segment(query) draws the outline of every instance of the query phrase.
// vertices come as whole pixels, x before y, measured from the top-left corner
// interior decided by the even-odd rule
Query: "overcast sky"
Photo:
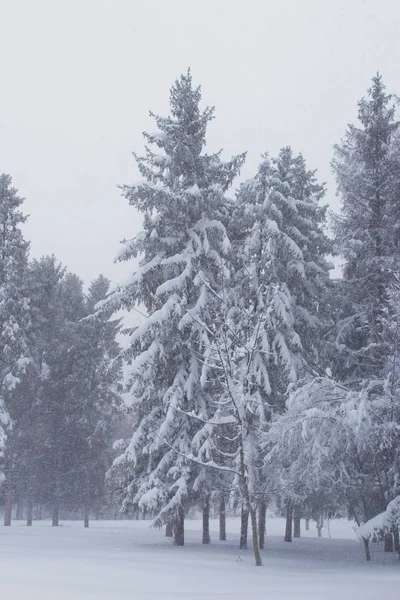
[[[26,200],[25,210],[30,216],[25,231],[35,257],[52,253],[87,283],[101,272],[115,281],[127,274],[127,269],[112,264],[121,239],[132,237],[140,226],[140,218],[119,193],[117,185],[136,181],[138,177],[131,152],[143,150],[142,130],[155,128],[148,116],[149,109],[164,114],[168,111],[169,88],[178,75],[190,65],[195,82],[202,85],[204,103],[216,106],[216,119],[209,128],[208,145],[211,150],[223,148],[225,157],[248,149],[248,160],[241,177],[253,175],[262,152],[276,153],[280,147],[290,144],[294,150],[303,152],[310,168],[317,168],[321,179],[329,182],[328,202],[337,207],[330,165],[333,144],[341,139],[347,123],[356,119],[358,99],[364,94],[373,75],[379,68],[390,91],[400,93],[400,2],[396,0],[141,0],[0,0],[0,46],[1,68],[0,107],[0,172],[9,173]]]

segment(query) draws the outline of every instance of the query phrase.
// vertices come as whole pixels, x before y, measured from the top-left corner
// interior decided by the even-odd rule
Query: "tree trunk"
[[[391,532],[386,532],[384,536],[384,551],[387,552],[394,552],[394,549],[393,536]]]
[[[261,554],[260,553],[258,537],[257,519],[256,510],[250,506],[250,514],[252,530],[253,549],[255,561],[256,566],[262,566]]]
[[[86,477],[85,487],[84,506],[84,528],[88,528],[89,526],[90,512],[90,506],[91,502],[90,497],[90,481],[88,475]]]
[[[301,525],[300,512],[299,507],[295,507],[294,511],[293,522],[293,537],[296,538],[300,538],[301,536]]]
[[[393,530],[394,549],[396,551],[398,551],[400,549],[399,530],[397,527],[394,527]]]
[[[398,527],[394,527],[393,530],[393,535],[394,549],[397,553],[400,561],[400,546],[399,531]]]
[[[240,544],[239,548],[242,549],[247,549],[248,545],[247,546],[248,529],[249,511],[243,506],[242,505],[241,519],[240,540]]]
[[[55,527],[59,526],[59,516],[60,496],[61,496],[60,492],[61,488],[59,470],[60,458],[58,455],[57,462],[57,471],[55,475],[54,488],[53,498],[52,517],[52,526]]]
[[[309,531],[310,525],[310,520],[311,519],[307,518],[305,520],[305,530],[308,531]]]
[[[220,497],[219,516],[219,537],[220,541],[226,541],[226,509],[225,498],[223,494],[222,493]]]
[[[16,511],[16,516],[15,514],[16,520],[21,520],[23,517],[23,506],[21,502],[17,502]]]
[[[184,546],[184,522],[185,516],[183,507],[182,506],[179,510],[178,516],[175,522],[174,535],[174,542],[175,546]]]
[[[166,523],[165,536],[168,537],[173,537],[173,528],[171,520]]]
[[[55,500],[53,504],[52,517],[52,526],[54,527],[59,526],[59,505],[58,500]]]
[[[286,519],[285,532],[284,541],[287,542],[292,542],[292,529],[293,513],[293,509],[292,504],[290,501],[287,503],[286,510]]]
[[[7,458],[4,470],[5,478],[3,485],[4,493],[4,526],[11,526],[12,515],[13,499],[13,489],[12,474],[11,459]]]
[[[88,528],[89,526],[90,513],[90,509],[88,504],[85,504],[84,515],[84,528]]]
[[[369,539],[367,538],[363,538],[364,549],[365,551],[366,560],[370,562],[371,558],[369,546]]]
[[[263,549],[265,545],[265,538],[266,516],[266,503],[263,499],[260,503],[259,508],[259,523],[258,527],[259,531],[259,549]]]
[[[322,536],[322,529],[324,525],[324,519],[323,515],[320,515],[316,523],[317,523],[317,527],[318,537],[321,538]]]
[[[12,496],[8,489],[5,493],[4,512],[4,526],[11,526],[12,514]]]
[[[202,543],[205,544],[209,544],[210,542],[209,522],[210,512],[210,504],[209,497],[207,497],[204,501],[203,507],[203,511],[202,534]]]
[[[32,526],[33,518],[33,503],[32,498],[30,495],[27,500],[27,526]]]

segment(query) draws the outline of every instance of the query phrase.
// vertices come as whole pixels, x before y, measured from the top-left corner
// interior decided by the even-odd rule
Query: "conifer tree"
[[[249,314],[248,326],[257,332],[256,352],[261,352],[253,365],[258,369],[254,374],[252,387],[256,395],[254,401],[264,408],[264,419],[268,419],[271,413],[283,411],[289,385],[294,384],[307,372],[315,372],[321,362],[322,339],[327,317],[325,309],[329,290],[329,266],[326,257],[332,247],[324,231],[326,207],[318,205],[324,193],[324,187],[317,183],[314,172],[307,170],[302,155],[294,156],[290,148],[283,148],[277,159],[271,161],[266,154],[255,178],[244,183],[240,189],[232,222],[234,246],[235,293],[239,308]]]
[[[44,460],[49,488],[47,498],[51,505],[53,526],[58,526],[60,507],[75,508],[76,488],[75,466],[79,455],[78,437],[77,432],[79,416],[79,409],[82,399],[77,392],[77,363],[80,359],[79,354],[79,343],[81,338],[80,321],[85,315],[85,305],[82,282],[76,275],[66,272],[61,279],[56,293],[60,303],[57,316],[56,328],[51,333],[49,343],[51,352],[46,355],[46,374],[43,381],[43,406],[45,413],[43,421],[45,425],[44,435],[45,445]]]
[[[64,269],[54,256],[46,256],[31,263],[27,272],[27,287],[29,291],[31,316],[29,343],[32,360],[18,386],[18,400],[13,413],[18,424],[18,434],[13,442],[13,487],[19,503],[26,502],[28,525],[32,525],[32,510],[35,503],[53,511],[53,524],[58,525],[59,509],[64,508],[80,511],[84,508],[86,526],[90,510],[99,500],[104,491],[104,478],[110,462],[110,440],[112,424],[120,400],[119,383],[121,376],[121,362],[118,358],[119,348],[115,340],[119,321],[110,321],[107,312],[95,319],[82,319],[93,312],[94,305],[105,297],[110,282],[101,276],[91,284],[88,295],[84,296],[80,279]]]
[[[385,345],[382,317],[388,304],[388,289],[398,268],[399,250],[398,192],[400,179],[399,165],[399,123],[396,119],[393,96],[387,94],[381,75],[377,74],[373,79],[367,97],[359,102],[359,127],[349,125],[343,141],[336,146],[333,166],[342,203],[342,213],[336,221],[336,241],[338,250],[345,259],[343,274],[343,298],[337,334],[336,347],[340,354],[336,369],[340,379],[359,384],[364,378],[381,377],[388,349]]]
[[[31,398],[31,407],[28,426],[24,428],[25,448],[19,458],[19,468],[25,469],[25,487],[23,491],[26,496],[28,505],[36,503],[46,506],[53,493],[54,459],[53,429],[59,426],[62,431],[61,423],[53,418],[56,404],[51,393],[54,368],[61,348],[64,327],[63,319],[62,281],[66,271],[53,255],[34,260],[29,264],[28,282],[32,321],[32,332],[30,338],[31,348],[36,370],[29,369],[24,380],[24,385]]]
[[[227,431],[222,431],[213,423],[212,445],[218,450],[215,460],[222,470],[229,467],[235,474],[233,482],[244,503],[242,528],[244,540],[248,513],[251,518],[253,542],[256,564],[261,564],[257,542],[256,510],[264,511],[267,475],[263,467],[268,424],[273,414],[283,412],[288,391],[306,372],[315,370],[321,346],[320,337],[325,325],[323,309],[329,285],[329,267],[325,257],[331,245],[323,230],[325,210],[317,204],[323,195],[323,187],[317,184],[313,172],[307,171],[302,156],[294,157],[290,149],[285,147],[275,161],[264,159],[255,178],[244,183],[239,191],[229,230],[233,245],[230,261],[232,277],[219,297],[222,306],[219,329],[213,334],[211,350],[206,354],[210,372],[215,369],[210,378],[220,382],[220,388],[214,395],[219,403],[215,413]],[[227,446],[227,439],[235,441]]]
[[[244,161],[244,154],[225,163],[218,153],[209,155],[204,153],[207,126],[213,117],[213,108],[200,109],[201,91],[193,86],[191,75],[189,71],[175,82],[170,93],[171,116],[164,118],[153,114],[159,131],[144,135],[148,145],[145,157],[135,156],[143,181],[135,185],[123,187],[123,193],[128,200],[143,216],[143,229],[137,237],[126,243],[120,255],[120,261],[140,256],[139,267],[128,284],[112,295],[110,301],[114,307],[131,309],[141,305],[147,313],[140,325],[131,331],[126,358],[131,362],[129,390],[134,400],[134,436],[121,460],[126,465],[130,482],[125,495],[126,502],[158,511],[158,521],[175,520],[176,543],[183,544],[182,518],[188,501],[198,495],[202,469],[187,458],[194,440],[200,453],[208,453],[207,439],[195,437],[203,423],[189,415],[193,412],[206,422],[211,416],[212,406],[209,391],[202,384],[203,358],[210,341],[203,323],[212,323],[218,302],[214,294],[221,289],[228,274],[225,264],[229,243],[226,230],[229,214],[229,203],[225,195]]]
[[[121,320],[110,320],[106,310],[95,318],[87,318],[78,324],[79,332],[79,341],[75,348],[77,352],[74,370],[74,394],[78,400],[74,416],[77,432],[75,477],[79,484],[76,497],[82,500],[84,511],[84,525],[88,528],[90,511],[104,492],[105,474],[109,467],[110,457],[109,449],[113,425],[121,404],[120,390],[122,377],[120,349],[116,339]],[[85,314],[93,315],[95,305],[104,300],[108,292],[110,281],[101,275],[91,283],[85,299]]]
[[[0,179],[0,339],[0,472],[4,469],[6,479],[5,484],[5,524],[10,525],[11,519],[11,508],[13,487],[12,476],[14,458],[12,424],[12,419],[19,411],[16,389],[26,368],[31,361],[28,341],[30,322],[29,305],[25,281],[29,244],[24,240],[20,226],[27,220],[20,210],[23,200],[12,186],[11,176],[3,174]]]

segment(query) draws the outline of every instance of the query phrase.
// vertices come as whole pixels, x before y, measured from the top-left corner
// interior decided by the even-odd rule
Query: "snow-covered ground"
[[[33,528],[28,528],[21,522],[14,522],[11,528],[0,527],[0,598],[10,600],[142,600],[177,600],[235,598],[242,600],[343,600],[387,598],[400,599],[400,566],[395,554],[384,554],[381,544],[372,544],[373,559],[369,564],[364,561],[362,545],[355,539],[350,523],[335,521],[330,524],[330,540],[326,528],[322,539],[316,538],[315,524],[311,524],[311,530],[291,544],[282,542],[284,526],[283,519],[267,519],[267,543],[263,555],[264,566],[260,568],[253,566],[252,550],[238,551],[238,520],[228,519],[228,542],[217,542],[218,521],[211,521],[212,543],[208,547],[200,544],[200,521],[186,521],[186,547],[175,548],[160,530],[149,529],[149,522],[125,521],[92,522],[90,528],[85,530],[80,522],[65,522],[58,528],[52,528],[49,522],[34,522]]]

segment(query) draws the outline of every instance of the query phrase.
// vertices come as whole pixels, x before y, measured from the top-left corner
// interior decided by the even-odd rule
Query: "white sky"
[[[357,102],[379,68],[390,92],[400,92],[400,2],[396,0],[105,0],[0,0],[0,46],[1,68],[0,109],[0,172],[10,173],[21,194],[26,197],[25,212],[31,214],[24,233],[32,243],[32,256],[53,253],[87,283],[101,272],[115,281],[127,274],[127,268],[112,264],[122,239],[132,237],[140,226],[140,218],[120,195],[117,184],[129,183],[139,179],[131,152],[143,150],[142,130],[155,130],[147,110],[166,114],[170,85],[190,65],[195,82],[202,84],[204,103],[216,105],[216,118],[210,127],[208,139],[210,150],[223,148],[225,157],[248,149],[248,159],[242,177],[253,175],[262,152],[276,153],[284,144],[304,153],[310,168],[317,168],[321,179],[329,181],[328,202],[337,206],[330,166],[333,144],[341,139],[347,122],[356,120]]]

